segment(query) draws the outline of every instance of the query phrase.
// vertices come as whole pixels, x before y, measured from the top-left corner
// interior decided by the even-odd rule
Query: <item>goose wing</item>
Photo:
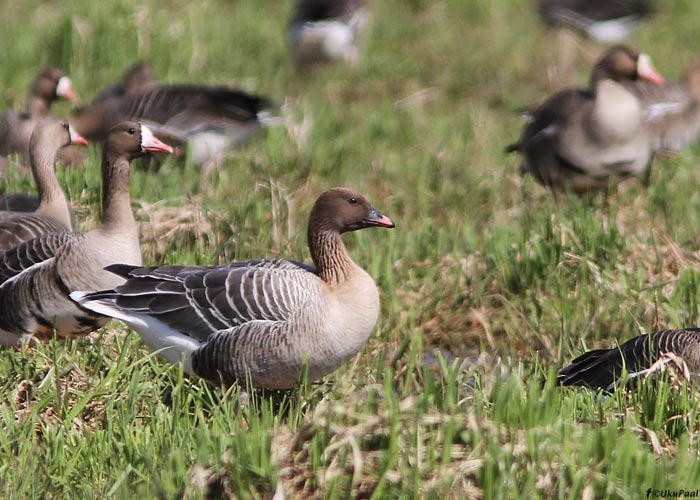
[[[296,262],[272,259],[234,263],[219,267],[182,267],[176,266],[148,268],[139,268],[121,265],[109,266],[107,269],[127,279],[124,284],[116,288],[114,292],[98,292],[87,299],[112,298],[119,309],[132,314],[149,316],[184,334],[202,340],[219,331],[232,329],[247,323],[258,321],[273,322],[286,322],[312,297],[318,279],[312,269]]]
[[[12,248],[4,253],[0,254],[0,285],[30,268],[56,256],[58,251],[68,242],[74,239],[77,233],[63,232],[46,234],[22,243]]]

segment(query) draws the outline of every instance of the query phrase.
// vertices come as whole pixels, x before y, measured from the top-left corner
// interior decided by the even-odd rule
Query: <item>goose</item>
[[[540,14],[547,25],[560,25],[574,29],[599,42],[612,43],[619,43],[628,38],[632,30],[636,27],[640,20],[653,14],[654,10],[648,1],[644,0],[539,0],[538,5]]]
[[[680,151],[696,140],[700,132],[700,63],[694,62],[687,69],[681,82],[668,82],[662,85],[657,85],[645,80],[627,81],[622,84],[639,99],[643,107],[644,119],[653,135],[656,150]]]
[[[558,373],[558,382],[563,386],[580,386],[612,393],[619,384],[624,368],[631,379],[650,374],[660,369],[671,360],[668,354],[680,356],[696,374],[700,366],[700,328],[665,330],[635,337],[612,349],[591,350],[576,358]]]
[[[18,113],[9,109],[0,119],[0,155],[5,156],[18,153],[27,161],[29,157],[29,145],[32,132],[34,127],[38,121],[50,115],[51,105],[57,99],[61,98],[73,101],[77,100],[69,78],[62,70],[55,68],[49,68],[40,72],[36,78],[27,96],[24,113]]]
[[[37,210],[40,204],[40,200],[38,196],[30,193],[12,192],[0,194],[0,211],[27,212],[32,212]]]
[[[0,254],[22,242],[47,233],[72,230],[70,208],[56,176],[55,167],[57,155],[60,149],[70,144],[79,145],[86,145],[87,141],[75,131],[67,121],[48,117],[38,123],[34,128],[30,142],[29,154],[33,177],[39,193],[39,206],[34,212],[0,211]],[[15,193],[16,198],[22,193]]]
[[[35,340],[46,341],[55,331],[59,337],[68,338],[94,331],[108,320],[80,308],[67,296],[71,291],[89,288],[107,288],[119,285],[124,280],[111,272],[104,271],[104,267],[117,262],[142,265],[137,226],[130,208],[129,189],[129,167],[132,159],[151,152],[172,152],[172,148],[157,139],[147,127],[134,122],[125,122],[114,128],[109,134],[103,150],[102,172],[103,178],[102,217],[99,227],[86,232],[65,232],[46,234],[15,246],[0,256],[0,345],[14,345]]]
[[[156,133],[181,145],[187,146],[191,162],[198,166],[219,158],[256,132],[267,126],[279,123],[276,119],[269,117],[265,110],[275,106],[268,99],[231,88],[188,85],[159,86],[133,95],[107,99],[85,109],[70,119],[77,131],[89,139],[102,140],[106,132],[115,124],[125,120],[135,120],[146,124]]]
[[[81,291],[70,294],[83,308],[121,320],[139,333],[145,344],[172,364],[184,360],[184,370],[210,382],[227,385],[250,382],[255,388],[288,389],[297,385],[305,364],[311,381],[321,378],[355,355],[364,345],[378,321],[380,307],[377,287],[369,274],[352,261],[341,238],[342,233],[370,227],[394,228],[394,223],[371,206],[361,194],[349,188],[334,188],[320,195],[311,211],[307,232],[309,248],[315,267],[284,259],[266,259],[234,263],[217,267],[166,266],[146,268],[122,265],[107,268],[128,281],[113,290],[90,292]]]
[[[137,62],[127,69],[120,82],[110,85],[99,92],[90,105],[92,106],[103,103],[109,99],[119,98],[130,95],[135,95],[153,88],[157,85],[154,81],[152,68],[146,62]]]
[[[295,62],[299,68],[315,62],[325,61],[342,60],[353,65],[357,63],[359,58],[359,43],[363,29],[367,23],[367,17],[362,0],[297,0],[289,25],[288,30]]]
[[[586,89],[576,88],[559,91],[548,99],[537,109],[533,111],[518,142],[507,147],[506,152],[518,151],[523,157],[522,171],[532,174],[537,180],[557,193],[568,190],[578,193],[606,189],[613,182],[646,172],[653,158],[655,143],[653,134],[645,120],[643,105],[637,95],[626,88],[627,82],[645,79],[656,85],[663,85],[665,80],[653,67],[649,56],[627,46],[616,46],[607,51],[594,68],[590,87]]]

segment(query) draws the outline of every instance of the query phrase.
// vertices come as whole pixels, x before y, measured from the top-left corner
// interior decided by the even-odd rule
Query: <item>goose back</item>
[[[691,368],[695,373],[700,367],[700,329],[692,328],[679,330],[666,330],[636,337],[629,340],[615,348],[588,351],[574,360],[559,372],[558,381],[563,385],[587,387],[596,390],[613,391],[624,371],[632,377],[638,376],[642,371],[649,368],[666,353],[671,353],[681,357]]]

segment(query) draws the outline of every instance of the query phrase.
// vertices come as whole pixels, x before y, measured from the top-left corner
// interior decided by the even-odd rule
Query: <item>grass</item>
[[[53,342],[28,351],[4,349],[0,358],[0,498],[271,498],[276,492],[286,498],[644,498],[648,488],[693,490],[700,487],[697,393],[670,381],[644,385],[638,393],[602,398],[541,383],[585,348],[606,346],[655,329],[700,325],[700,179],[696,172],[700,148],[656,160],[648,189],[633,181],[623,184],[608,199],[565,197],[557,205],[543,188],[517,174],[516,160],[501,153],[522,127],[514,111],[539,101],[561,85],[586,81],[591,55],[576,48],[572,65],[561,66],[560,38],[542,28],[528,2],[512,0],[369,1],[373,19],[360,67],[328,66],[305,76],[291,67],[283,29],[291,1],[122,1],[110,3],[73,0],[58,3],[6,0],[0,20],[0,105],[18,109],[37,70],[49,64],[66,69],[85,102],[139,58],[151,63],[160,81],[235,85],[291,104],[292,124],[252,141],[207,177],[193,167],[167,163],[159,169],[133,168],[132,189],[146,263],[206,264],[275,255],[307,260],[305,220],[316,195],[333,185],[353,185],[398,224],[394,231],[365,231],[345,237],[354,259],[370,271],[382,291],[382,314],[376,333],[358,356],[319,384],[306,384],[285,395],[258,395],[241,407],[238,387],[225,391],[193,379],[149,354],[134,333],[117,323],[74,343]],[[693,58],[700,5],[689,0],[667,0],[656,17],[636,32],[632,43],[651,53],[660,71],[674,79]],[[99,198],[99,153],[95,147],[83,169],[61,169],[59,174],[83,228],[96,224]],[[1,182],[6,190],[32,190],[30,177],[13,170]],[[60,102],[55,113],[67,115],[69,106]]]

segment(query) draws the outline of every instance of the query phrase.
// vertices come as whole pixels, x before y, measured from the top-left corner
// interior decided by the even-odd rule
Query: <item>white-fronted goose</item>
[[[568,386],[583,386],[591,389],[612,392],[619,383],[624,370],[631,379],[651,373],[665,364],[664,355],[673,354],[682,358],[695,374],[700,367],[700,328],[678,330],[665,330],[633,338],[615,348],[588,351],[574,360],[559,372],[558,379],[560,384]]]
[[[353,65],[357,63],[359,56],[359,44],[362,31],[367,21],[367,17],[362,0],[298,0],[296,4],[288,27],[291,44],[293,50],[295,63],[301,67],[317,62],[339,60],[343,60]]]
[[[55,68],[50,68],[42,71],[35,80],[26,99],[24,114],[9,110],[0,118],[0,155],[5,156],[16,153],[21,154],[25,162],[29,160],[29,145],[32,132],[34,127],[38,121],[50,115],[51,105],[57,99],[62,98],[75,101],[76,97],[72,89],[71,82],[64,72]]]
[[[186,267],[172,266],[149,268],[113,265],[109,268],[128,281],[114,290],[99,292],[77,292],[70,295],[87,309],[122,320],[139,333],[144,342],[168,361],[178,363],[184,358],[186,371],[213,382],[227,384],[251,382],[254,387],[285,389],[296,385],[306,362],[309,380],[319,379],[356,354],[366,342],[379,317],[379,295],[373,279],[350,258],[341,238],[342,233],[369,227],[394,227],[393,222],[370,205],[363,196],[351,189],[336,188],[323,193],[317,200],[309,216],[308,241],[315,268],[289,260],[269,259],[234,263],[219,267]]]
[[[61,148],[71,144],[78,145],[86,145],[87,141],[75,132],[67,121],[48,117],[39,122],[34,128],[30,143],[29,153],[32,172],[39,195],[39,207],[33,212],[0,211],[0,253],[4,252],[20,243],[44,234],[72,230],[70,208],[56,176],[55,168],[57,155]]]
[[[136,120],[146,124],[157,133],[168,140],[188,147],[190,158],[193,163],[199,165],[218,158],[238,145],[252,134],[275,120],[268,121],[265,110],[274,107],[270,100],[225,87],[184,86],[160,86],[138,94],[116,99],[108,99],[85,109],[70,120],[77,130],[89,139],[101,140],[108,129],[124,120]]]
[[[643,107],[645,123],[655,137],[655,148],[674,151],[680,151],[696,140],[700,132],[700,65],[696,62],[689,66],[681,82],[669,82],[663,85],[656,85],[645,80],[624,82],[625,87],[638,97]]]
[[[654,10],[648,0],[539,0],[539,11],[545,22],[550,25],[565,26],[576,30],[597,41],[609,43],[618,43],[625,40],[641,19],[652,14]]]
[[[645,122],[644,108],[638,97],[624,86],[622,82],[646,79],[660,86],[665,81],[653,68],[649,57],[629,47],[619,46],[609,50],[595,66],[590,89],[568,89],[557,92],[533,112],[518,142],[508,147],[506,151],[519,151],[523,157],[522,170],[531,174],[539,181],[556,192],[566,190],[577,192],[606,189],[612,182],[644,173],[652,161],[655,144],[653,134]]]
[[[0,256],[0,325],[0,344],[13,345],[32,339],[45,340],[55,332],[61,337],[69,337],[90,332],[105,323],[106,319],[79,308],[67,295],[74,290],[111,288],[122,283],[123,279],[103,269],[108,265],[124,262],[140,266],[141,260],[137,226],[131,211],[129,195],[129,167],[132,159],[150,152],[171,152],[172,148],[155,138],[148,128],[132,121],[117,125],[109,134],[103,152],[103,178],[102,221],[98,227],[85,233],[69,232],[47,234],[20,244]]]

